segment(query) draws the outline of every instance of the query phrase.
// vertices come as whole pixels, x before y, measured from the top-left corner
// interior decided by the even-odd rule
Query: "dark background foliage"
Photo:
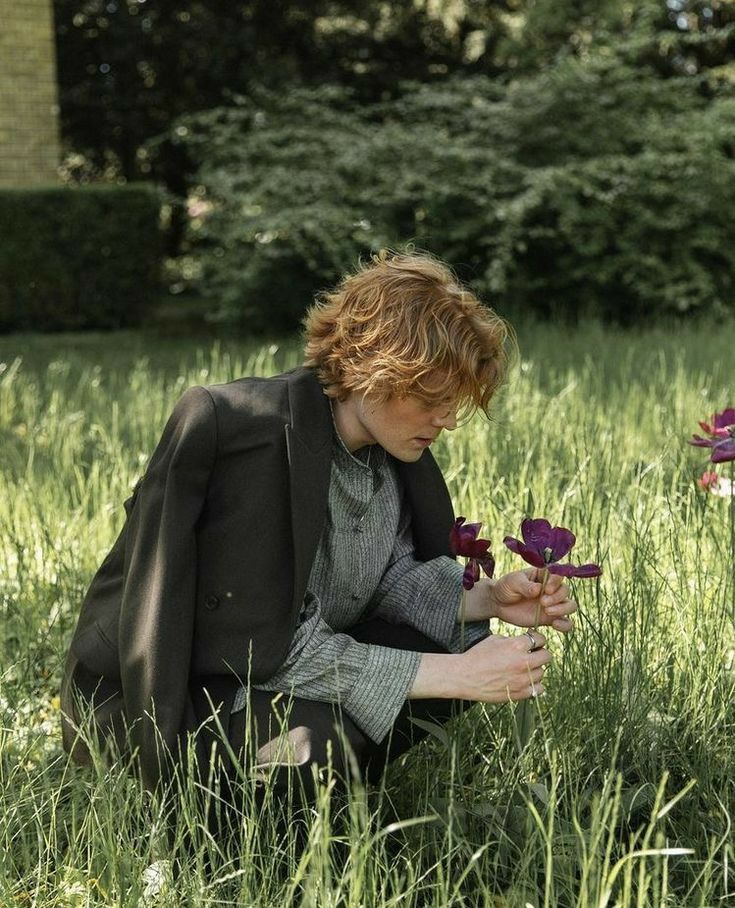
[[[733,206],[735,5],[725,0],[645,0],[635,5],[616,0],[528,0],[378,3],[365,0],[309,0],[300,4],[255,0],[55,0],[66,176],[71,182],[153,180],[169,192],[166,241],[169,283],[176,299],[200,298],[206,318],[237,323],[251,330],[283,331],[294,328],[316,289],[331,283],[359,257],[379,248],[413,242],[446,258],[494,305],[574,318],[587,313],[626,323],[670,313],[725,312],[734,304]]]
[[[158,224],[161,199],[152,185],[123,185],[0,191],[0,329],[37,330],[41,325],[44,330],[115,329],[138,325],[146,314],[145,307],[160,294],[160,235]]]
[[[246,95],[262,86],[286,92],[294,85],[337,85],[352,88],[357,103],[372,103],[395,95],[407,79],[436,85],[452,74],[517,77],[542,71],[562,52],[583,59],[592,47],[614,43],[625,47],[634,62],[655,67],[662,75],[718,70],[732,63],[735,46],[735,7],[726,0],[649,0],[633,5],[616,0],[512,0],[466,0],[452,4],[404,1],[390,4],[364,0],[305,0],[299,3],[247,0],[54,0],[63,131],[69,146],[100,168],[113,164],[129,180],[150,172],[143,147],[150,137],[164,132],[178,115],[216,107],[233,93]]]

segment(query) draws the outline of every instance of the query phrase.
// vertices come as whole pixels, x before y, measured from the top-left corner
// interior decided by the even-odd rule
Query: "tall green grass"
[[[435,448],[459,513],[484,522],[495,543],[499,573],[521,565],[500,543],[529,513],[571,527],[578,537],[575,556],[605,565],[600,582],[580,581],[575,588],[581,609],[574,635],[550,642],[555,656],[538,709],[535,737],[519,753],[510,706],[475,706],[389,770],[380,789],[354,787],[347,802],[332,798],[326,781],[315,809],[293,824],[279,823],[277,805],[248,804],[228,834],[214,835],[204,820],[202,801],[215,796],[191,783],[176,794],[177,822],[167,816],[171,801],[153,800],[120,766],[73,767],[60,749],[58,687],[63,659],[84,590],[122,523],[122,502],[140,474],[176,399],[190,384],[220,382],[244,374],[267,374],[298,364],[298,346],[151,340],[139,335],[0,338],[0,635],[0,905],[142,905],[153,863],[163,871],[157,904],[278,906],[285,905],[702,906],[735,904],[731,819],[735,811],[734,575],[726,500],[706,495],[695,486],[707,455],[685,443],[699,419],[733,402],[732,359],[735,325],[627,334],[590,325],[574,331],[528,325],[520,329],[521,363],[511,383],[497,401],[492,422],[474,421],[440,440]]]

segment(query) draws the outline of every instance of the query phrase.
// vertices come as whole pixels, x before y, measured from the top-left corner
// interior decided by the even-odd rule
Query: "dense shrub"
[[[574,317],[583,312],[626,323],[663,314],[733,308],[735,294],[735,99],[695,78],[663,78],[606,53],[586,60],[561,60],[545,75],[503,85],[482,77],[444,82],[441,86],[406,86],[399,100],[357,109],[346,92],[336,89],[302,90],[285,97],[266,94],[181,121],[171,137],[197,164],[198,215],[191,220],[191,248],[200,268],[200,287],[214,302],[220,317],[239,319],[254,329],[293,327],[317,287],[330,283],[362,253],[410,240],[445,257],[498,308],[511,306]]]
[[[531,173],[526,191],[515,202],[503,233],[507,251],[490,264],[482,283],[518,306],[528,305],[543,315],[590,314],[624,325],[665,314],[707,311],[719,317],[731,308],[735,297],[735,170],[705,148],[692,153],[645,152],[634,157],[610,156],[557,168],[546,168]]]
[[[247,100],[182,121],[171,140],[186,146],[189,155],[200,163],[190,209],[201,213],[191,219],[190,246],[199,267],[198,289],[211,300],[214,316],[242,322],[248,329],[278,331],[294,329],[316,290],[330,284],[362,254],[412,238],[456,261],[468,253],[468,235],[481,234],[478,261],[485,261],[484,239],[500,200],[509,198],[522,187],[522,172],[511,162],[489,160],[487,153],[464,137],[449,143],[432,123],[407,127],[382,108],[354,108],[348,94],[333,88],[289,93],[288,97],[263,94],[259,105]]]
[[[370,245],[357,201],[359,194],[360,150],[369,142],[372,130],[353,109],[348,95],[334,88],[315,91],[295,91],[281,97],[264,92],[262,106],[245,100],[184,120],[173,132],[171,142],[185,146],[189,155],[199,164],[193,211],[198,203],[205,213],[191,220],[190,241],[201,275],[196,288],[211,300],[214,317],[241,321],[250,329],[280,331],[294,328],[317,287],[331,282],[337,273],[353,264],[356,251]]]
[[[131,185],[116,187],[55,187],[0,191],[0,330],[42,330],[105,329],[137,325],[159,288],[161,256],[159,225],[160,198],[157,192],[148,186]]]

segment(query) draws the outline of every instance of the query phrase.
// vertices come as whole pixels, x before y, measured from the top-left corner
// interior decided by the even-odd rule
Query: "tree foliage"
[[[735,269],[735,100],[726,93],[708,100],[703,82],[685,76],[666,79],[605,54],[587,60],[561,59],[546,75],[513,81],[504,87],[484,77],[446,81],[439,86],[406,85],[397,99],[372,108],[355,106],[349,93],[338,89],[305,89],[285,95],[270,92],[179,122],[170,139],[198,163],[195,192],[201,213],[191,221],[190,243],[200,267],[200,288],[218,303],[219,316],[242,319],[252,328],[278,330],[293,327],[316,288],[332,281],[361,254],[409,239],[444,256],[493,303],[573,316],[589,311],[623,323],[639,315],[705,309],[720,311],[732,306]]]
[[[351,87],[357,99],[368,104],[395,92],[400,79],[435,81],[466,66],[492,66],[490,51],[507,33],[501,15],[515,6],[514,0],[491,4],[472,2],[459,5],[460,15],[450,18],[441,15],[441,5],[426,2],[376,3],[369,0],[305,0],[296,4],[267,0],[91,0],[54,0],[62,124],[66,142],[95,170],[122,174],[127,180],[150,172],[143,143],[167,129],[176,116],[221,105],[233,94],[245,94],[264,86],[277,90],[295,84],[314,86],[327,83]]]
[[[63,132],[70,150],[69,174],[156,178],[176,196],[168,239],[170,253],[185,253],[179,286],[194,285],[210,297],[216,317],[237,319],[257,329],[290,330],[317,288],[335,279],[361,253],[411,240],[446,257],[498,305],[522,305],[544,313],[594,311],[624,322],[638,314],[726,309],[733,307],[733,87],[735,83],[735,0],[500,0],[412,0],[393,4],[356,0],[309,0],[297,4],[255,0],[56,0]]]
[[[68,149],[71,173],[106,173],[132,179],[151,173],[144,145],[154,135],[164,132],[177,116],[222,105],[233,94],[248,95],[262,86],[277,90],[294,84],[313,87],[327,83],[351,89],[359,103],[372,103],[395,96],[402,81],[435,83],[455,74],[514,78],[546,71],[560,54],[581,58],[610,43],[626,47],[632,65],[652,66],[665,75],[711,72],[735,80],[735,3],[731,0],[648,0],[633,5],[625,0],[506,0],[491,4],[480,0],[407,0],[401,3],[376,3],[369,0],[307,0],[297,3],[276,3],[271,0],[63,0],[54,0],[62,128]],[[176,169],[166,175],[172,183],[181,183]]]

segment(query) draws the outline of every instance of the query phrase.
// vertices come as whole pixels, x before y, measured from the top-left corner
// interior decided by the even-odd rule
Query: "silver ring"
[[[536,651],[537,647],[537,642],[534,636],[530,630],[523,634],[528,637],[532,646],[528,649],[528,653]]]

